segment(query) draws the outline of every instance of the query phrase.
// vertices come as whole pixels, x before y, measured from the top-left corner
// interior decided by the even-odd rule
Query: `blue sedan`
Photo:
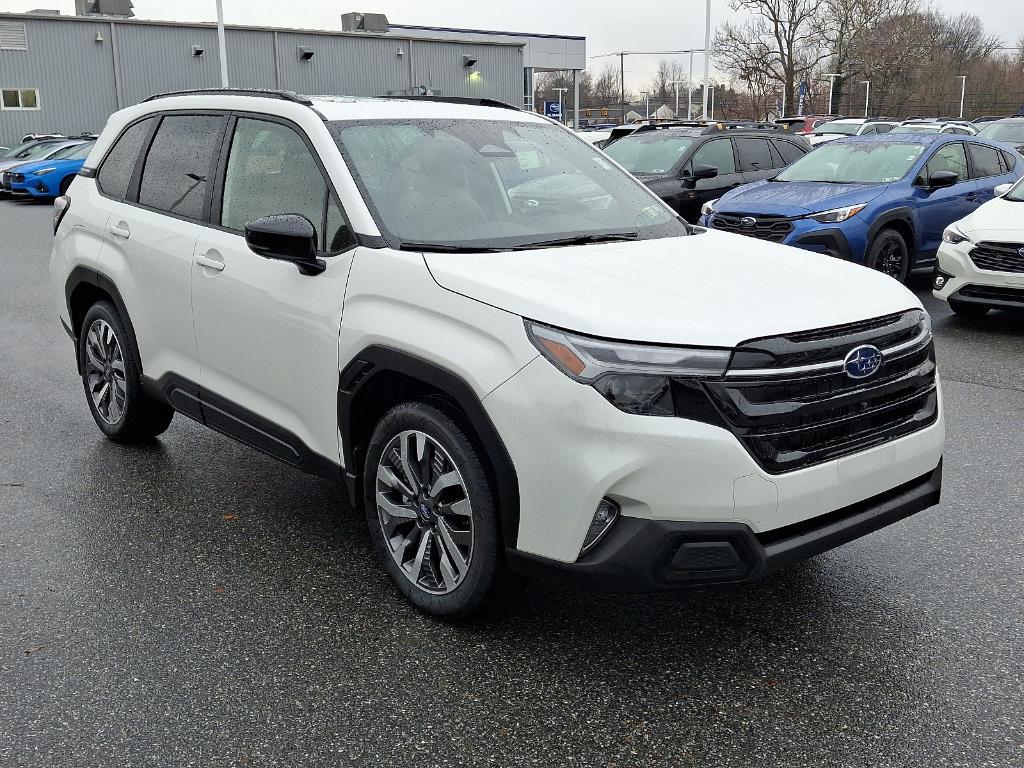
[[[700,222],[705,226],[786,244],[871,266],[903,282],[914,269],[931,269],[945,228],[994,197],[994,188],[1024,176],[1024,158],[1007,145],[972,136],[889,133],[834,140],[805,155],[771,179],[744,185],[705,205]]]
[[[93,141],[67,146],[45,160],[29,162],[14,166],[3,172],[0,182],[4,190],[16,195],[28,195],[40,198],[53,198],[64,193],[83,165],[94,145]]]

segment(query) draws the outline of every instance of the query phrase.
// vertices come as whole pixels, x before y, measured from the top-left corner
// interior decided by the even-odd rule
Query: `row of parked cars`
[[[1024,118],[992,121],[979,132],[963,123],[933,120],[888,125],[874,120],[838,120],[816,126],[809,135],[796,134],[777,124],[720,122],[644,125],[604,146],[604,151],[642,181],[685,218],[711,228],[783,244],[866,265],[905,283],[914,272],[932,271],[935,291],[958,315],[981,316],[993,307],[1024,307],[1024,206],[1017,205],[1024,196],[1019,180],[1024,174]]]
[[[85,161],[95,142],[96,136],[88,133],[72,137],[56,134],[48,134],[43,136],[27,135],[22,142],[12,148],[0,147],[0,194],[48,199],[54,198],[65,193]]]

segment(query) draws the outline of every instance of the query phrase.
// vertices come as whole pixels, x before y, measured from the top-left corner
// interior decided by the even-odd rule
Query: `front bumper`
[[[863,264],[870,234],[868,223],[857,215],[840,224],[824,224],[808,218],[799,218],[791,219],[792,230],[781,240],[781,244],[788,245],[824,255]],[[713,228],[711,215],[702,215],[700,222],[702,226]]]
[[[757,580],[785,567],[861,537],[939,503],[941,491],[942,461],[935,469],[896,488],[806,522],[759,534],[742,523],[704,523],[661,521],[626,518],[617,523],[599,547],[576,562],[565,563],[516,551],[508,552],[509,565],[518,573],[563,585],[609,592],[654,592],[705,584],[739,583]]]
[[[976,267],[968,254],[974,245],[968,241],[960,244],[943,242],[938,251],[936,267],[933,276],[933,294],[937,299],[991,307],[1024,308],[1024,273],[1000,272],[982,270]],[[944,279],[941,287],[936,287],[935,279],[940,276]]]

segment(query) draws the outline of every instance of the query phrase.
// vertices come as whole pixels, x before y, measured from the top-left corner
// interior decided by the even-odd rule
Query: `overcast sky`
[[[673,50],[704,47],[704,2],[693,0],[487,0],[362,0],[352,5],[321,0],[224,0],[226,23],[340,30],[340,14],[346,11],[384,12],[393,23],[577,35],[586,37],[588,56],[622,50]],[[971,11],[981,17],[988,31],[1000,35],[1007,45],[1015,45],[1024,33],[1024,0],[933,0],[936,7],[949,14]],[[190,21],[215,21],[215,0],[133,0],[137,17]],[[74,14],[74,0],[0,0],[0,11],[18,12],[34,8],[59,8],[62,13]],[[627,84],[644,85],[653,73],[659,56],[627,58]],[[733,16],[726,0],[712,0],[712,26]],[[599,69],[604,62],[618,59],[589,59],[591,69]],[[701,66],[698,56],[694,61],[698,79]]]

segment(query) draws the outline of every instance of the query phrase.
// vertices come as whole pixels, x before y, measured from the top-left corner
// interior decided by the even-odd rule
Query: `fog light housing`
[[[620,515],[620,508],[618,504],[605,496],[598,504],[582,545],[579,556],[583,556],[594,548],[597,544],[612,527]]]
[[[942,290],[948,282],[954,276],[936,269],[933,275],[933,288],[936,290]]]

